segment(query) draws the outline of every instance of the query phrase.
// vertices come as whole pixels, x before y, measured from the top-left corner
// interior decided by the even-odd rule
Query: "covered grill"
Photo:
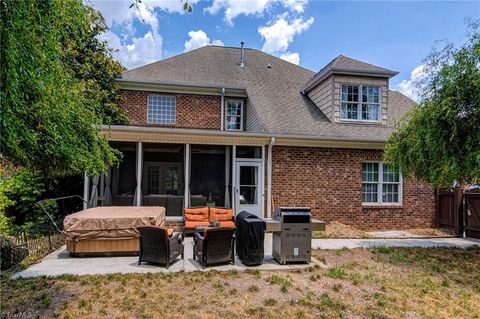
[[[243,211],[237,215],[235,220],[236,226],[235,234],[236,238],[236,252],[237,256],[242,263],[248,266],[253,266],[262,264],[264,256],[264,243],[265,221],[253,214],[246,211]]]
[[[281,223],[281,230],[277,232],[273,232],[273,256],[280,264],[284,264],[288,262],[310,262],[311,258],[311,236],[312,231],[311,214],[310,208],[300,207],[278,207],[275,211],[273,218]]]

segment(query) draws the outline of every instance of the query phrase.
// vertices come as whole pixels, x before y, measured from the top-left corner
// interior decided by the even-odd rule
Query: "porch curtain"
[[[119,168],[117,167],[115,167],[111,170],[112,174],[111,178],[112,180],[112,196],[114,195],[118,195],[118,191],[119,175]]]
[[[89,206],[92,207],[97,207],[98,195],[98,188],[99,176],[97,175],[92,178],[92,187],[91,194],[89,202]]]
[[[111,169],[109,166],[105,175],[105,182],[104,197],[103,206],[111,206],[112,204],[111,184]]]
[[[225,155],[225,207],[231,207],[230,204],[230,190],[229,186],[230,178],[230,150],[229,146],[226,146]]]

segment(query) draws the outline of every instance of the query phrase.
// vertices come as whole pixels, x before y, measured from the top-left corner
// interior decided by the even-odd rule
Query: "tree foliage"
[[[123,123],[126,119],[119,113],[116,103],[116,88],[112,81],[123,69],[119,63],[114,61],[106,45],[95,37],[106,29],[101,15],[78,0],[0,0],[1,25],[0,80],[0,100],[1,104],[0,133],[1,154],[8,160],[49,177],[56,177],[81,173],[86,170],[89,174],[96,174],[104,170],[106,166],[115,162],[120,154],[110,147],[107,141],[100,133],[98,125],[104,123]]]
[[[420,103],[400,121],[398,129],[391,137],[386,148],[386,160],[401,170],[404,175],[411,175],[426,181],[438,187],[451,187],[455,181],[462,185],[480,183],[480,177],[480,26],[479,21],[469,21],[470,30],[464,43],[458,47],[449,44],[440,50],[435,49],[425,60],[425,77],[418,83],[422,97]]]

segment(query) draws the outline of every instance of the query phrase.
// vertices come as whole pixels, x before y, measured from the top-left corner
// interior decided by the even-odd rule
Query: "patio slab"
[[[316,264],[322,267],[327,267],[314,258],[310,264],[295,264],[281,265],[274,261],[272,255],[272,235],[268,233],[265,236],[264,248],[265,250],[265,257],[262,265],[253,267],[248,267],[244,265],[236,258],[235,265],[223,265],[211,267],[203,269],[197,261],[193,260],[193,241],[191,237],[187,237],[184,242],[185,246],[185,257],[183,261],[179,259],[167,269],[165,267],[144,263],[138,266],[138,257],[134,256],[118,257],[93,257],[75,258],[71,257],[64,246],[53,252],[42,259],[39,263],[32,265],[25,270],[14,275],[13,278],[23,278],[43,276],[58,276],[67,274],[80,275],[96,275],[118,273],[148,273],[205,271],[213,270],[222,271],[254,269],[263,270],[285,270],[303,268],[309,267]]]
[[[392,247],[420,247],[424,248],[437,247],[462,248],[467,248],[476,245],[480,245],[480,240],[471,238],[410,238],[406,239],[312,239],[312,249],[339,249],[346,248],[350,249],[359,248],[372,248],[381,246]]]

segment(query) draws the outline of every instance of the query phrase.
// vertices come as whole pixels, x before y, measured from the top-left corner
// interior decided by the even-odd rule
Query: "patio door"
[[[236,166],[236,185],[235,190],[236,194],[236,211],[239,212],[246,210],[262,218],[263,192],[263,181],[262,162],[256,160],[244,161],[237,161]]]

